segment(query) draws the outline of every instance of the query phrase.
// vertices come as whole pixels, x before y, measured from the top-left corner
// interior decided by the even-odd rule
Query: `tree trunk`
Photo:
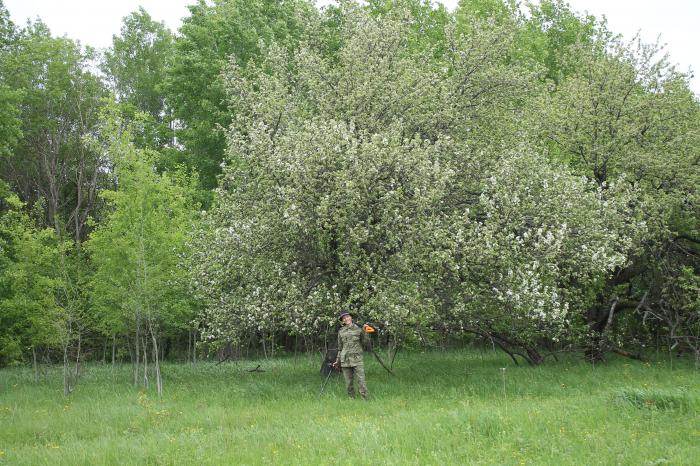
[[[149,329],[151,336],[153,348],[154,361],[157,393],[160,398],[162,395],[162,382],[159,361],[159,351],[156,332],[154,331],[154,327],[152,323],[149,318]]]
[[[140,338],[141,340],[140,331],[140,322],[138,316],[136,318],[136,335],[134,344],[135,346],[134,377],[134,386],[139,386],[140,354]]]
[[[75,377],[74,381],[78,379],[80,374],[80,366],[81,344],[81,334],[79,331],[78,336],[78,344],[76,358]]]
[[[133,384],[136,385],[136,358],[134,345],[132,345],[130,337],[128,331],[125,335],[126,340],[127,348],[129,352],[130,359],[132,366],[132,370]]]
[[[544,357],[534,348],[529,347],[525,349],[529,358],[529,363],[532,365],[539,365],[544,361]]]
[[[395,336],[391,341],[390,348],[389,346],[390,360],[390,369],[393,369],[393,365],[395,360],[395,358],[398,353],[400,349],[400,342],[397,336]]]
[[[297,358],[299,343],[298,335],[295,335],[294,346],[294,366],[296,369],[297,362]]]
[[[476,328],[474,329],[465,329],[465,331],[490,339],[492,343],[496,345],[509,355],[513,361],[515,365],[519,365],[516,355],[525,360],[530,365],[535,366],[540,364],[544,361],[544,357],[539,352],[536,348],[528,344],[518,341],[512,337],[503,334],[492,332],[487,329]]]
[[[612,324],[619,298],[615,296],[609,308],[599,308],[593,312],[589,312],[588,317],[589,326],[594,333],[584,353],[586,360],[594,364],[603,361],[605,357],[605,353],[608,349],[608,335]]]
[[[115,364],[116,350],[116,337],[114,333],[113,332],[112,339],[112,356],[111,360],[112,362],[112,366],[113,368]]]
[[[105,335],[105,337],[103,341],[103,351],[102,364],[105,365],[106,365],[106,354],[108,343],[108,339]]]
[[[196,363],[197,359],[197,347],[196,343],[197,337],[197,333],[195,329],[192,333],[192,364]]]
[[[71,391],[69,379],[68,353],[68,345],[64,343],[63,368],[63,378],[64,396],[67,397]]]
[[[266,340],[264,332],[263,331],[261,339],[264,356],[265,359],[268,359],[266,347]]]
[[[194,362],[192,356],[191,357],[192,343],[192,331],[188,329],[188,342],[187,357],[187,361],[190,362]]]
[[[37,362],[36,350],[35,346],[32,346],[33,366],[34,375],[34,379],[35,383],[38,383],[39,381],[38,365]]]
[[[145,340],[142,345],[143,349],[143,362],[144,366],[143,369],[144,377],[143,375],[144,388],[148,388],[149,384],[148,375],[148,368],[147,347]]]

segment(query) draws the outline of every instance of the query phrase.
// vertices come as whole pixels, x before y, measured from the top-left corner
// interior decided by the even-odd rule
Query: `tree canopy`
[[[523,7],[510,0],[462,0],[454,12],[423,0],[345,1],[320,9],[307,0],[198,1],[178,31],[170,31],[141,8],[127,16],[109,48],[99,52],[65,37],[55,38],[41,20],[16,27],[0,2],[0,284],[2,365],[61,353],[66,368],[72,359],[76,379],[84,350],[133,361],[135,383],[146,383],[152,361],[160,391],[160,359],[267,345],[284,345],[301,336],[307,350],[328,340],[341,309],[381,324],[384,338],[422,346],[449,339],[496,343],[518,361],[540,364],[550,349],[579,349],[596,362],[609,350],[634,354],[662,340],[669,351],[693,351],[700,362],[700,210],[700,106],[686,75],[673,68],[659,45],[622,41],[603,20],[576,12],[561,0],[546,0]],[[66,394],[74,380],[66,378]]]

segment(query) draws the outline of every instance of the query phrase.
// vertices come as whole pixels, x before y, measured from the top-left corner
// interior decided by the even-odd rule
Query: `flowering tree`
[[[700,167],[697,156],[700,139],[700,108],[696,97],[688,88],[687,76],[673,69],[659,45],[642,43],[637,39],[626,45],[616,39],[596,42],[592,48],[574,44],[568,49],[568,61],[576,66],[575,71],[562,80],[556,92],[548,96],[539,120],[552,155],[603,188],[612,183],[633,185],[639,194],[635,202],[637,215],[646,226],[635,233],[636,248],[630,260],[618,268],[598,293],[597,301],[592,304],[587,318],[594,335],[587,355],[599,360],[606,348],[625,343],[610,336],[613,325],[624,316],[623,310],[636,311],[620,329],[619,336],[628,333],[638,348],[644,342],[647,324],[656,320],[678,336],[696,334],[697,308],[687,305],[695,300],[693,283],[698,281],[700,266],[697,260],[700,242],[697,233],[700,223],[697,206]],[[669,346],[680,343],[675,337],[670,337]]]
[[[631,242],[626,226],[633,215],[624,202],[632,196],[622,188],[605,190],[539,155],[537,150],[517,142],[528,133],[515,122],[526,112],[502,108],[533,91],[531,73],[504,63],[512,38],[495,24],[474,22],[471,35],[460,34],[448,23],[444,35],[447,46],[435,60],[433,48],[409,48],[408,10],[376,18],[347,2],[341,6],[344,22],[339,34],[341,47],[329,58],[314,35],[296,52],[263,43],[264,60],[243,70],[232,63],[226,81],[236,116],[229,135],[229,155],[216,197],[216,204],[195,237],[192,267],[195,287],[206,304],[202,318],[210,340],[231,341],[254,332],[264,336],[277,332],[306,333],[328,329],[340,308],[350,308],[396,334],[421,336],[429,329],[474,332],[494,339],[513,355],[519,354],[534,364],[542,361],[534,346],[541,338],[561,339],[590,301],[590,288],[626,261]]]
[[[636,194],[623,184],[603,190],[583,177],[573,175],[524,145],[505,156],[487,180],[476,204],[460,212],[456,210],[445,225],[443,234],[431,242],[426,238],[425,256],[431,270],[439,271],[432,285],[442,299],[443,321],[448,326],[490,338],[513,356],[519,355],[532,364],[543,361],[535,346],[543,340],[557,341],[567,339],[584,329],[581,317],[595,301],[596,291],[612,272],[627,263],[629,252],[633,249],[635,234],[645,227],[629,204]]]

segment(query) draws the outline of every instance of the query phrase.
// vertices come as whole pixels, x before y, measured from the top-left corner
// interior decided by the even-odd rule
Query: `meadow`
[[[158,400],[154,388],[146,390],[130,386],[130,365],[85,365],[79,384],[69,398],[63,398],[60,367],[51,368],[38,385],[27,367],[0,370],[0,465],[154,464],[527,464],[635,464],[700,464],[700,373],[690,361],[662,359],[646,363],[616,357],[592,367],[578,355],[565,355],[538,368],[514,366],[505,354],[488,350],[459,350],[399,353],[395,366],[395,376],[388,375],[369,354],[365,359],[370,401],[347,400],[341,376],[332,378],[321,397],[320,357],[314,354],[224,363],[164,364],[164,396]],[[264,372],[248,372],[259,365]]]

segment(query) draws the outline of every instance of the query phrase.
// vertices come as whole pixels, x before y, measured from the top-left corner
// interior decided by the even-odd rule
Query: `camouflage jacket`
[[[344,326],[338,331],[338,361],[342,367],[354,367],[363,365],[363,346],[367,345],[368,336],[360,327],[353,323],[350,327]]]

